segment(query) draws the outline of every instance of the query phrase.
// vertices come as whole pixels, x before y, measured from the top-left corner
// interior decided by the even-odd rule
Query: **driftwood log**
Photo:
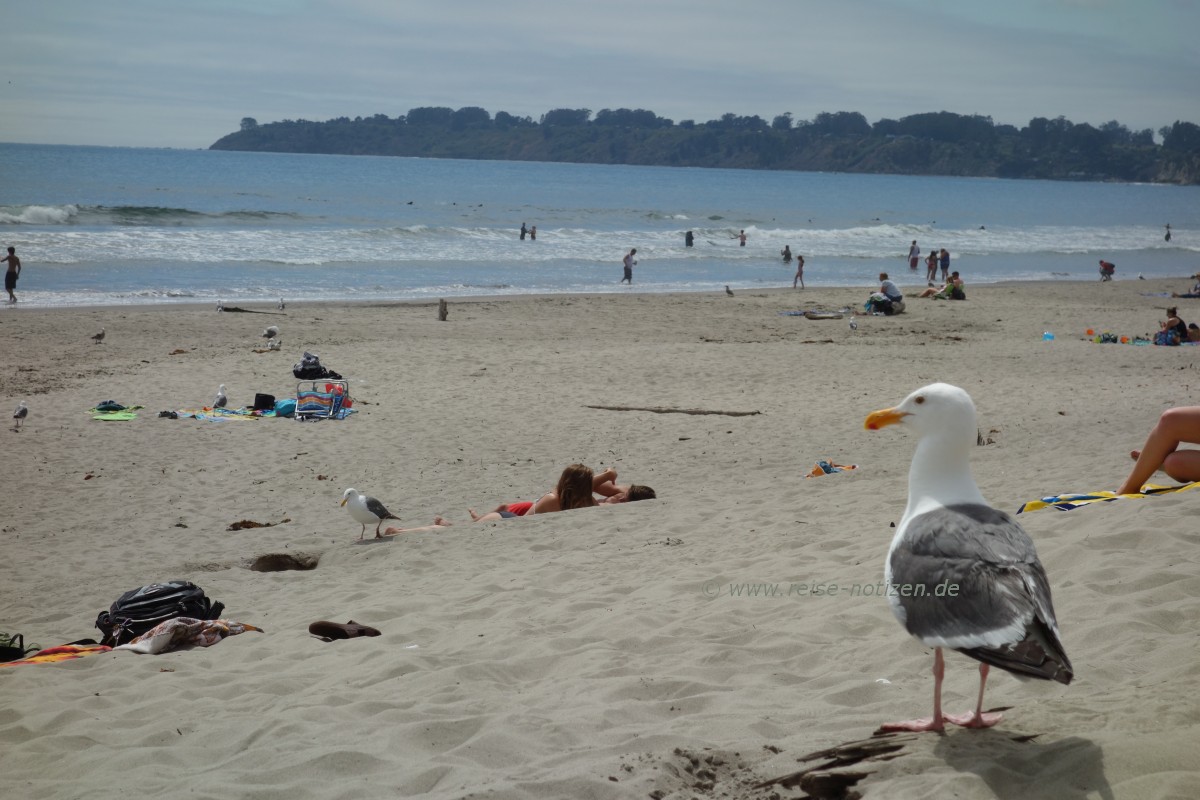
[[[662,414],[669,413],[676,413],[694,415],[720,415],[738,417],[760,415],[761,411],[729,411],[698,409],[685,409],[665,407],[614,406],[596,405],[586,405],[587,408],[602,410],[621,411],[643,411]]]
[[[440,299],[438,305],[438,321],[446,321],[448,316],[448,310],[447,301],[444,299]]]

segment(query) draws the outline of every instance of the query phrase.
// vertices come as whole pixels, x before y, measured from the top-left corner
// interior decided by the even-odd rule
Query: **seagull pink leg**
[[[935,657],[933,669],[933,675],[935,680],[933,717],[882,724],[878,730],[885,732],[901,731],[920,732],[933,731],[941,733],[944,729],[944,717],[941,710],[941,690],[944,673],[944,661],[941,648],[935,648]]]
[[[980,674],[980,688],[976,707],[973,713],[957,715],[944,715],[945,721],[968,728],[985,728],[993,726],[1002,720],[1002,714],[998,712],[986,713],[982,712],[983,696],[990,665],[981,662],[979,670]]]

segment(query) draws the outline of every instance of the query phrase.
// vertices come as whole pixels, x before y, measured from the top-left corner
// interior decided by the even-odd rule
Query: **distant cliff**
[[[701,167],[1074,180],[1110,180],[1200,185],[1200,126],[1182,121],[1159,131],[1163,143],[1155,143],[1153,130],[1131,131],[1115,121],[1096,127],[1059,119],[1034,118],[1025,128],[993,124],[991,118],[932,112],[871,124],[857,112],[821,113],[811,121],[794,121],[785,113],[769,123],[757,116],[741,117],[730,114],[701,124],[688,120],[677,123],[643,110],[618,110],[556,109],[536,120],[472,107],[457,109],[426,106],[399,117],[339,118],[322,122],[288,120],[260,125],[254,118],[243,118],[240,130],[221,138],[209,149],[224,150]]]

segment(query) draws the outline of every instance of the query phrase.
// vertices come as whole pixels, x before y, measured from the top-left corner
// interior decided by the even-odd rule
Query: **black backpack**
[[[212,603],[201,588],[188,581],[172,581],[148,585],[126,592],[114,602],[109,610],[99,614],[95,625],[103,634],[102,645],[115,646],[126,643],[167,620],[179,617],[187,617],[201,620],[218,619],[225,607],[221,602]]]
[[[321,365],[318,356],[309,352],[304,352],[302,361],[294,365],[293,372],[295,378],[302,380],[318,380],[322,379],[337,380],[343,379],[341,375]]]

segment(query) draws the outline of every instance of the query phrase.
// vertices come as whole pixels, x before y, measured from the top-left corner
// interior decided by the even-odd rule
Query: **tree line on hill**
[[[536,121],[501,111],[493,115],[481,107],[419,107],[401,116],[341,117],[322,122],[291,120],[261,124],[251,117],[242,118],[240,129],[219,139],[210,149],[225,150],[616,164],[1076,180],[1104,180],[1200,184],[1200,126],[1182,121],[1160,129],[1161,144],[1156,143],[1153,130],[1132,131],[1114,120],[1095,127],[1064,119],[1033,118],[1024,128],[994,123],[990,117],[942,112],[923,113],[871,123],[859,112],[820,113],[812,120],[795,121],[790,113],[780,114],[769,123],[760,117],[729,114],[708,122],[673,121],[641,109],[553,109]]]

